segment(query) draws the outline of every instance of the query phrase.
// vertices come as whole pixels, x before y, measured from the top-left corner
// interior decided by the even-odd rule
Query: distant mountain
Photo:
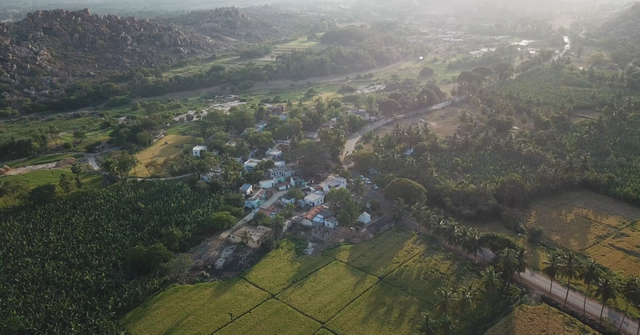
[[[163,24],[173,24],[188,31],[195,32],[216,39],[223,41],[240,41],[252,43],[257,43],[267,41],[278,41],[288,38],[292,32],[284,27],[287,25],[277,25],[272,22],[250,15],[239,9],[231,7],[232,8],[218,8],[214,10],[208,10],[196,11],[173,17],[156,19],[153,21]]]
[[[17,22],[0,24],[0,110],[4,106],[21,107],[32,102],[41,103],[66,97],[72,94],[68,92],[72,85],[81,81],[90,82],[111,76],[128,70],[135,67],[159,67],[201,55],[209,55],[226,49],[225,43],[197,33],[185,32],[175,26],[130,17],[124,18],[113,15],[102,16],[94,15],[87,9],[79,11],[52,10],[29,13],[26,18]]]
[[[617,11],[611,18],[609,18],[606,22],[602,24],[598,32],[601,37],[627,39],[639,44],[640,44],[640,2],[634,2]]]

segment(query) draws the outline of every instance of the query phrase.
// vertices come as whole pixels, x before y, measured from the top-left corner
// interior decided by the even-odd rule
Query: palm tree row
[[[565,297],[564,306],[566,307],[570,290],[573,281],[577,279],[581,280],[587,285],[587,289],[583,304],[583,314],[586,314],[587,296],[592,293],[592,287],[595,286],[594,296],[600,299],[602,303],[599,320],[602,320],[604,309],[608,302],[616,299],[620,294],[626,299],[626,305],[623,319],[620,324],[621,328],[630,304],[640,308],[640,278],[636,276],[628,276],[623,279],[603,268],[592,259],[582,260],[573,252],[554,252],[549,255],[549,260],[544,262],[545,266],[541,271],[551,279],[550,289],[549,294],[552,295],[553,283],[557,278],[563,278],[567,280],[567,291]],[[640,333],[640,327],[637,332]]]

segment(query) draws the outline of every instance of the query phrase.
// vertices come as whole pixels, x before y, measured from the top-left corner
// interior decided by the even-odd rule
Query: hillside
[[[214,10],[208,10],[196,11],[186,14],[173,17],[156,19],[159,24],[172,24],[190,31],[199,33],[212,38],[224,41],[236,41],[240,40],[245,42],[256,43],[267,41],[277,41],[287,38],[291,32],[273,23],[248,14],[237,8],[218,8]]]
[[[81,11],[67,11],[63,10],[39,11],[28,14],[26,18],[15,23],[0,24],[0,89],[3,93],[3,99],[14,102],[27,99],[38,103],[65,97],[67,89],[73,84],[80,81],[98,79],[135,67],[157,67],[170,64],[177,60],[220,51],[223,43],[198,34],[186,33],[175,27],[130,17],[124,18],[112,15],[104,16],[92,15],[87,8]]]
[[[602,37],[611,38],[619,38],[628,39],[636,43],[640,43],[640,2],[635,2],[620,10],[616,13],[604,23],[603,23],[598,32]]]

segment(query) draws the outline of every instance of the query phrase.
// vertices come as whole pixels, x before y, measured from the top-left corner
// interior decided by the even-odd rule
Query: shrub
[[[408,179],[402,178],[396,178],[388,184],[384,190],[385,197],[388,199],[394,200],[398,198],[402,198],[407,204],[413,204],[417,202],[420,197],[426,195],[427,191],[423,186],[415,182]]]

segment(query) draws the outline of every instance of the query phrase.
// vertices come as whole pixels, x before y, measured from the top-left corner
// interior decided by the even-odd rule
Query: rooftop
[[[308,201],[312,201],[314,202],[324,196],[324,193],[322,192],[315,192],[305,196],[305,198],[304,199]]]
[[[244,164],[245,165],[251,165],[255,166],[261,162],[261,160],[255,159],[251,159],[247,160]]]
[[[257,242],[265,236],[274,233],[272,229],[268,227],[262,226],[255,227],[247,225],[243,225],[230,234],[243,238],[246,232],[248,232],[249,237],[252,241]]]
[[[266,190],[262,189],[252,195],[250,199],[253,200],[255,200],[265,196],[266,194]]]
[[[304,216],[302,217],[309,220],[313,220],[317,215],[325,209],[326,209],[326,207],[321,205],[322,206],[317,206],[313,208]]]
[[[206,147],[208,146],[201,145],[196,145],[195,147],[194,145],[193,151],[200,151],[209,149]]]

